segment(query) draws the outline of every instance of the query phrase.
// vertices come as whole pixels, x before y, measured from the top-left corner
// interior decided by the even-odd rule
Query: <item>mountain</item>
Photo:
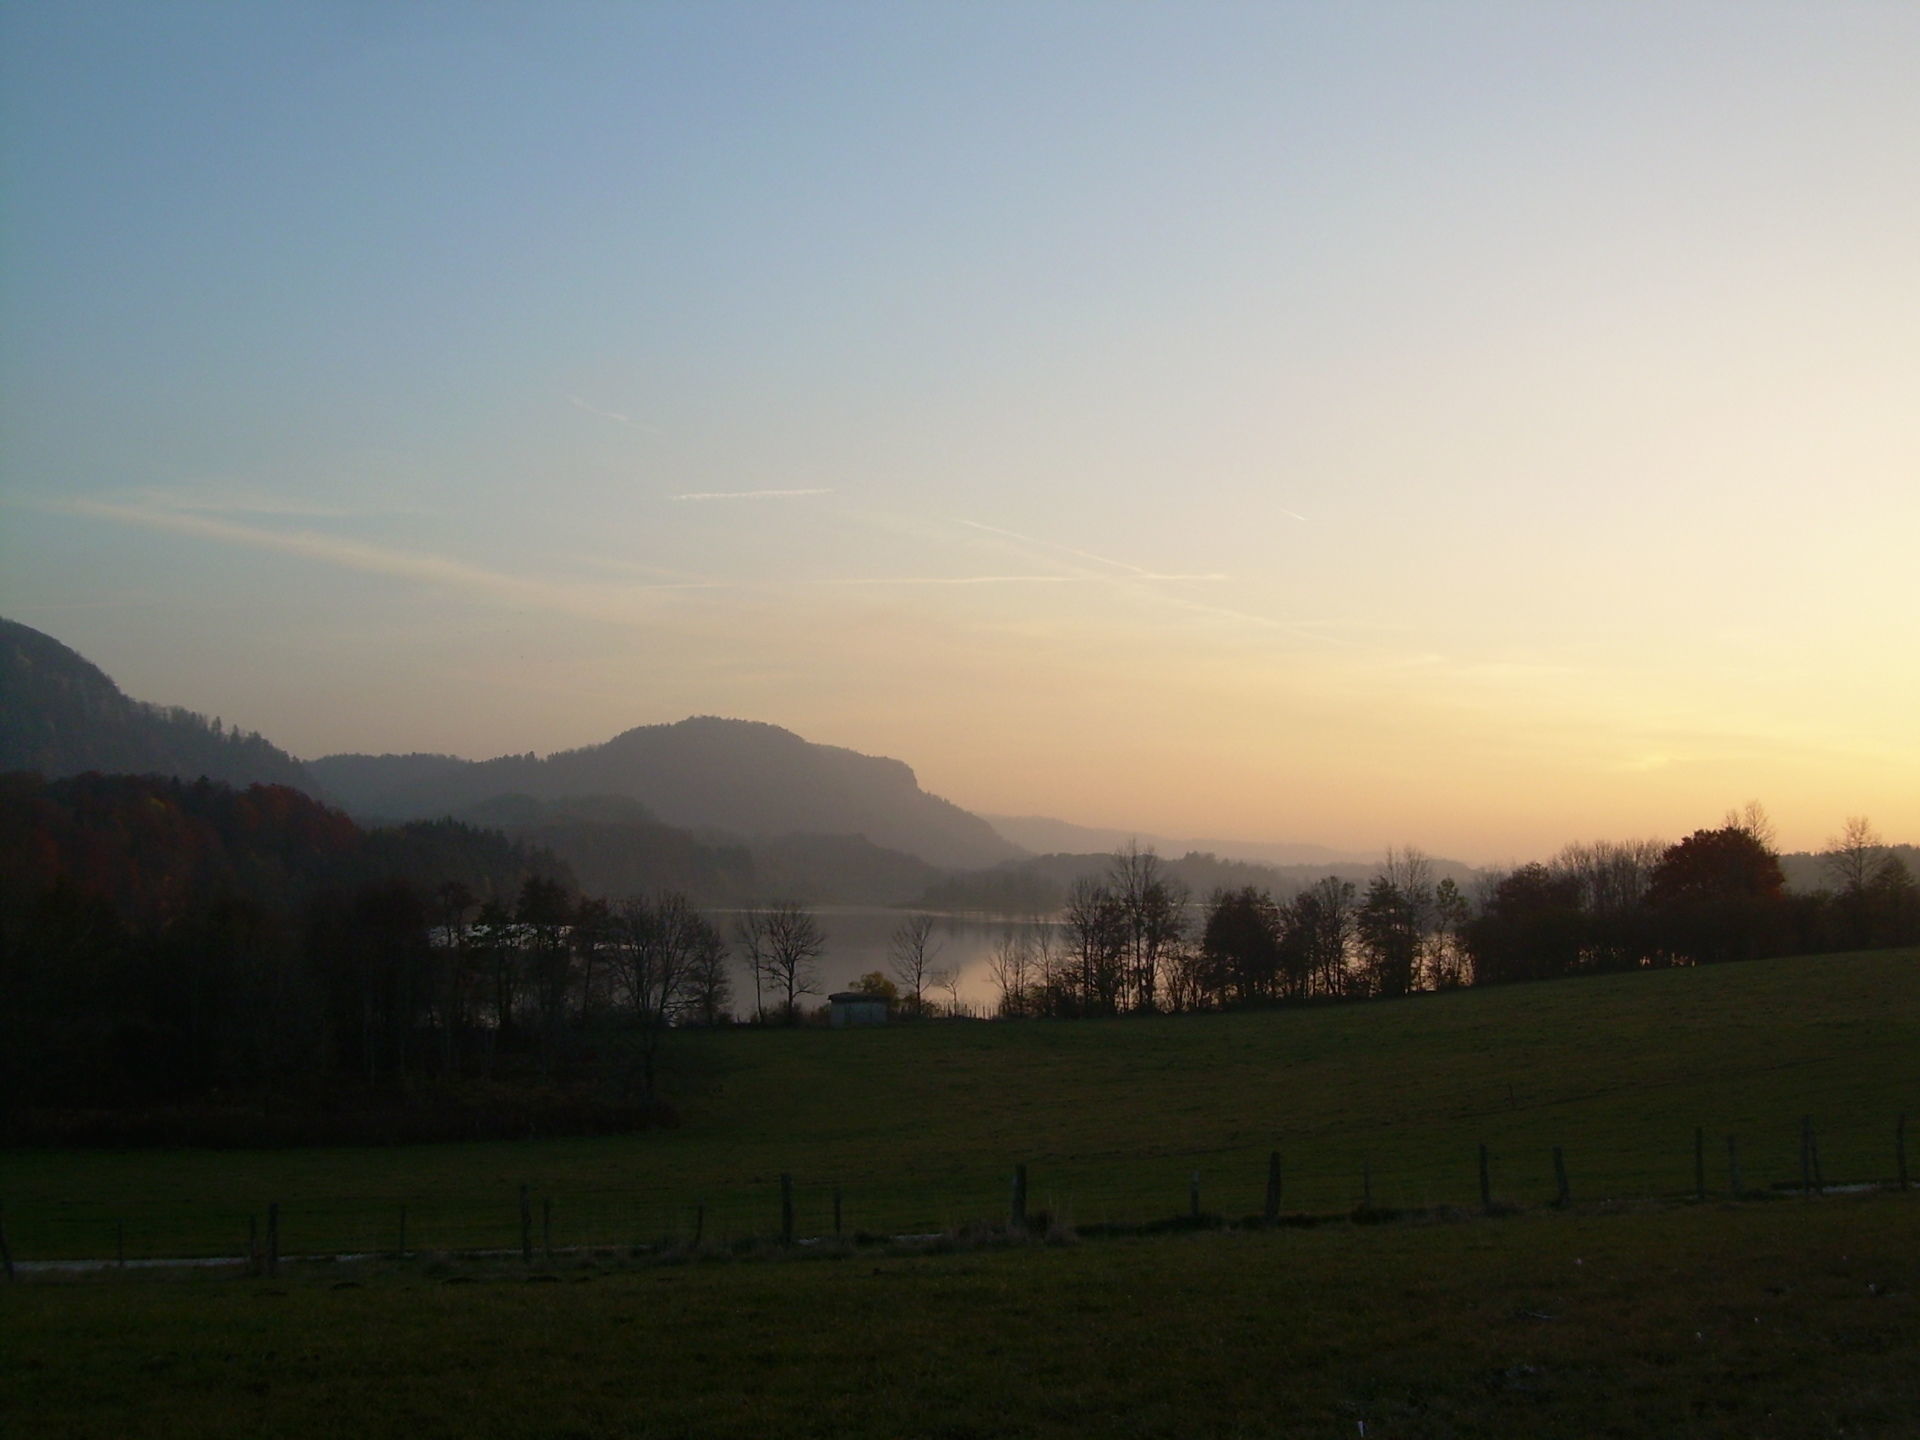
[[[53,638],[19,623],[0,619],[0,770],[33,772],[50,779],[90,772],[157,775],[186,779],[205,777],[238,787],[254,784],[281,785],[318,795],[321,786],[299,761],[255,733],[239,731],[188,710],[132,701],[96,666]]]
[[[920,789],[913,771],[902,762],[811,742],[772,724],[697,716],[677,723],[634,728],[602,744],[539,758],[531,753],[463,763],[444,756],[330,756],[309,763],[310,772],[354,814],[368,818],[403,819],[460,814],[502,795],[544,800],[601,795],[638,801],[663,825],[749,837],[854,836],[943,868],[989,866],[1024,853],[981,818]]]
[[[911,769],[897,761],[808,742],[775,726],[707,717],[632,730],[605,744],[539,758],[530,753],[477,763],[446,754],[336,755],[304,764],[264,739],[186,710],[131,700],[96,666],[56,640],[17,622],[0,620],[0,771],[32,772],[50,779],[93,772],[285,786],[338,805],[364,822],[457,818],[551,848],[577,866],[588,889],[615,895],[673,886],[712,903],[744,903],[778,893],[822,903],[894,903],[918,894],[945,869],[992,865],[1023,854],[980,819],[920,789]]]
[[[473,764],[460,757],[434,753],[411,753],[374,755],[344,754],[306,762],[306,767],[324,787],[329,797],[352,815],[362,816],[378,812],[377,800],[389,792],[446,778]]]
[[[1196,852],[1263,865],[1373,864],[1379,857],[1375,854],[1344,852],[1320,845],[1301,842],[1267,842],[1211,838],[1170,838],[1138,831],[1084,826],[1048,817],[988,815],[984,817],[1006,840],[1036,854],[1078,854],[1115,851],[1133,841],[1166,857]]]

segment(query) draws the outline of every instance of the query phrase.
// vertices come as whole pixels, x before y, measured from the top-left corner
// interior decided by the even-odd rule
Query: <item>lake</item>
[[[889,964],[890,938],[902,924],[923,913],[936,922],[929,951],[929,969],[959,967],[958,999],[975,1014],[990,1015],[998,1002],[998,991],[989,974],[989,960],[995,946],[1010,935],[1032,935],[1043,926],[1059,933],[1058,921],[953,914],[905,909],[821,906],[811,910],[825,937],[825,951],[814,967],[818,983],[807,1004],[821,1005],[829,993],[852,988],[861,976],[876,970],[898,983]],[[742,1019],[751,1014],[754,1001],[753,979],[733,939],[738,910],[716,910],[707,912],[733,947],[734,1010]],[[944,1005],[947,991],[929,988],[930,997]]]

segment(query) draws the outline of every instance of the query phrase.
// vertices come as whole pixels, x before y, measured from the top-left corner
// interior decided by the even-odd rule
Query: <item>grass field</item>
[[[867,1248],[833,1257],[619,1268],[577,1262],[535,1272],[421,1262],[295,1267],[275,1281],[158,1273],[0,1288],[0,1410],[12,1435],[43,1437],[471,1436],[1194,1437],[1723,1437],[1910,1436],[1920,1432],[1920,1196],[1879,1195],[1538,1212],[1458,1223],[1204,1232],[916,1257]]]
[[[1205,1210],[1235,1217],[1261,1209],[1269,1149],[1282,1152],[1288,1211],[1344,1211],[1361,1200],[1363,1168],[1379,1207],[1477,1205],[1476,1146],[1490,1146],[1496,1195],[1528,1205],[1552,1197],[1551,1146],[1563,1146],[1575,1201],[1691,1193],[1695,1126],[1709,1134],[1709,1184],[1727,1187],[1725,1136],[1736,1135],[1748,1187],[1798,1180],[1800,1117],[1813,1116],[1828,1183],[1890,1178],[1897,1115],[1920,1112],[1920,951],[1790,959],[1427,996],[1386,1004],[1097,1022],[927,1025],[860,1031],[745,1031],[679,1034],[670,1063],[681,1128],[621,1137],[340,1150],[11,1152],[0,1158],[0,1206],[16,1258],[211,1254],[237,1254],[251,1217],[279,1201],[287,1252],[394,1250],[405,1208],[409,1249],[518,1246],[518,1186],[552,1202],[554,1245],[627,1243],[689,1233],[700,1205],[708,1241],[774,1230],[781,1172],[796,1177],[802,1233],[830,1230],[832,1189],[842,1190],[847,1230],[926,1232],[1004,1214],[1011,1166],[1029,1166],[1032,1205],[1082,1224],[1153,1219],[1186,1209],[1192,1173],[1199,1172]]]
[[[10,1152],[0,1173],[0,1202],[16,1259],[237,1253],[251,1216],[280,1201],[286,1252],[393,1251],[406,1208],[410,1257],[285,1264],[279,1275],[134,1269],[0,1285],[0,1414],[8,1434],[43,1436],[838,1436],[1769,1437],[1920,1435],[1920,1190],[1786,1198],[1770,1187],[1799,1178],[1799,1117],[1814,1117],[1828,1183],[1888,1179],[1897,1115],[1920,1110],[1920,953],[1787,960],[1316,1010],[1104,1022],[686,1034],[673,1063],[682,1128],[617,1138],[309,1151]],[[1376,1206],[1426,1209],[1431,1218],[1383,1224],[1177,1231],[1066,1242],[770,1245],[782,1171],[801,1182],[801,1232],[828,1230],[837,1185],[848,1231],[934,1231],[1004,1214],[1008,1171],[1029,1165],[1032,1204],[1079,1223],[1150,1221],[1183,1210],[1197,1170],[1206,1209],[1234,1217],[1259,1210],[1269,1148],[1284,1155],[1287,1211],[1338,1214],[1360,1200],[1364,1166]],[[678,1231],[677,1260],[613,1249],[521,1262],[438,1253],[517,1243],[521,1183],[553,1202],[555,1247],[649,1240]],[[1472,1219],[1484,1140],[1500,1198],[1533,1207]],[[1710,1201],[1689,1203],[1695,1126],[1711,1134]],[[1725,1135],[1738,1135],[1748,1200],[1726,1200]],[[1552,1210],[1551,1146],[1566,1151],[1575,1204]],[[694,1204],[706,1205],[705,1247],[685,1246]]]

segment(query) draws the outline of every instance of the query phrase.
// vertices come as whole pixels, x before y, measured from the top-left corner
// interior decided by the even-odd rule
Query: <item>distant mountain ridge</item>
[[[125,695],[102,670],[60,642],[19,622],[0,619],[0,771],[34,772],[49,780],[86,773],[157,775],[190,780],[205,777],[241,788],[251,784],[283,785],[325,799],[321,786],[300,761],[255,733],[231,729],[194,711],[136,701]]]
[[[186,709],[158,707],[131,699],[99,668],[54,638],[15,622],[0,619],[0,771],[34,772],[49,780],[91,772],[287,786],[372,823],[455,817],[553,846],[582,868],[581,882],[610,895],[673,885],[717,903],[743,903],[777,893],[842,903],[894,903],[916,895],[946,870],[993,865],[1024,854],[978,817],[920,789],[912,769],[899,761],[816,744],[773,725],[706,717],[631,730],[607,743],[539,758],[530,752],[479,763],[446,754],[336,755],[306,764],[254,733],[241,732]]]
[[[547,800],[595,795],[620,796],[637,802],[665,825],[751,837],[792,835],[855,836],[943,868],[978,868],[1021,856],[1025,852],[976,815],[920,789],[913,771],[903,762],[812,742],[772,724],[702,715],[671,724],[636,727],[599,745],[538,757],[530,753],[468,763],[444,756],[329,756],[308,763],[313,775],[354,814],[396,820],[462,813],[504,794]]]
[[[1271,842],[1210,838],[1171,838],[1135,830],[1085,826],[1049,817],[988,815],[984,817],[1006,839],[1035,854],[1081,854],[1119,849],[1135,839],[1143,848],[1150,847],[1166,858],[1197,852],[1250,863],[1273,866],[1373,864],[1380,854],[1343,851],[1307,842]]]

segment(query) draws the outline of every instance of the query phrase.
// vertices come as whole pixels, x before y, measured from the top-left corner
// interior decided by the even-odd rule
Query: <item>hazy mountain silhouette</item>
[[[1005,839],[1035,854],[1111,852],[1135,840],[1144,848],[1151,847],[1164,857],[1198,852],[1235,860],[1273,866],[1344,864],[1371,864],[1379,856],[1340,850],[1306,842],[1267,842],[1203,837],[1171,838],[1134,830],[1085,826],[1048,817],[988,815],[984,817]]]
[[[902,762],[810,742],[773,724],[698,716],[678,723],[634,728],[600,745],[538,757],[530,753],[464,763],[442,756],[330,756],[310,763],[311,772],[354,814],[390,820],[465,813],[495,797],[517,795],[542,800],[607,794],[637,801],[664,825],[752,837],[861,836],[875,846],[906,853],[934,866],[961,868],[987,866],[1024,853],[980,818],[919,788],[913,771]]]
[[[793,896],[809,903],[891,905],[912,900],[946,873],[908,853],[880,847],[860,837],[806,834],[746,839],[717,832],[696,833],[661,823],[636,800],[604,794],[545,801],[522,794],[496,796],[455,814],[453,819],[498,830],[563,860],[587,893],[619,898],[662,889],[677,890],[702,905],[733,906],[763,903],[771,896]]]
[[[306,762],[307,768],[337,803],[354,816],[380,815],[379,801],[389,794],[447,778],[469,768],[474,762],[456,756],[433,753],[412,753],[401,755],[338,754]]]
[[[0,619],[0,771],[29,771],[53,779],[89,772],[156,775],[192,780],[203,776],[241,788],[252,783],[283,785],[320,796],[321,786],[299,761],[255,733],[245,733],[186,709],[152,705],[130,699],[96,666],[53,638],[17,622]]]

